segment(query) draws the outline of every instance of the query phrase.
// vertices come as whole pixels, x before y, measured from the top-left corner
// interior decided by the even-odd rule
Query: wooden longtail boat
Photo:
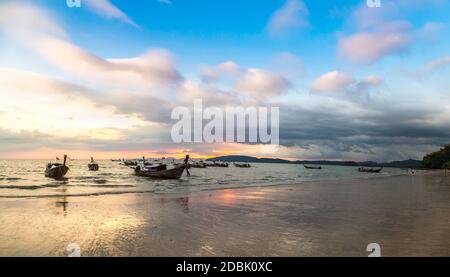
[[[383,168],[376,169],[370,168],[366,168],[360,167],[362,168],[358,168],[359,173],[360,172],[367,173],[379,173],[381,172]]]
[[[234,163],[235,167],[242,168],[249,168],[252,166],[248,163]]]
[[[140,165],[135,168],[135,174],[138,176],[154,178],[159,179],[180,179],[186,167],[184,164],[178,165],[171,169],[167,169],[167,167],[165,164],[161,165],[150,167],[146,167],[142,170]]]
[[[307,169],[311,169],[320,170],[323,168],[320,166],[309,166],[305,165],[303,166]]]
[[[59,179],[63,178],[65,176],[69,169],[70,168],[66,166],[67,155],[64,155],[64,160],[63,164],[57,163],[48,163],[45,172],[45,177]]]
[[[99,166],[93,159],[93,157],[91,157],[91,161],[88,165],[88,169],[91,171],[97,171],[99,170]]]

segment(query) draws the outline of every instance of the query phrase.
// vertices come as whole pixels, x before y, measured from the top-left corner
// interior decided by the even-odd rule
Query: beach
[[[0,198],[0,256],[68,256],[67,245],[74,243],[80,246],[80,256],[367,256],[366,246],[370,243],[379,243],[382,256],[450,256],[450,178],[441,174],[426,174],[413,176],[406,175],[359,179],[310,181],[294,184],[206,190],[202,191],[159,194],[151,193],[134,193],[82,196],[68,196],[56,195],[51,197],[9,198]]]

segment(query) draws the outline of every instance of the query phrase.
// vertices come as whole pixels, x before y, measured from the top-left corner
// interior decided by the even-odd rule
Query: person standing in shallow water
[[[184,163],[186,167],[187,176],[190,176],[189,168],[190,166],[188,162],[189,162],[190,158],[189,154],[188,156],[187,154],[184,160]]]

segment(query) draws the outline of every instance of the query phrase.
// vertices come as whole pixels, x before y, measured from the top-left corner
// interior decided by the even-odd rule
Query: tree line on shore
[[[450,169],[450,144],[442,148],[438,151],[430,153],[425,156],[422,161],[422,167],[426,168],[435,169]]]

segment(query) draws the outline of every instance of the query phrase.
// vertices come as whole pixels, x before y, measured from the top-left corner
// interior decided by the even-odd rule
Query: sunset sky
[[[385,161],[418,158],[450,142],[450,0],[382,0],[382,8],[369,8],[364,0],[327,1],[273,0],[212,1],[208,0],[81,0],[81,8],[69,8],[64,0],[6,1],[0,0],[0,158],[50,158],[67,153],[74,158],[127,158],[145,156],[181,156],[189,152],[194,158],[233,154],[300,159],[366,160]],[[171,119],[171,110],[177,106],[191,107],[195,98],[203,99],[204,106],[280,106],[280,148],[269,145],[227,143],[215,144],[178,144],[171,142],[170,131],[175,121]]]

